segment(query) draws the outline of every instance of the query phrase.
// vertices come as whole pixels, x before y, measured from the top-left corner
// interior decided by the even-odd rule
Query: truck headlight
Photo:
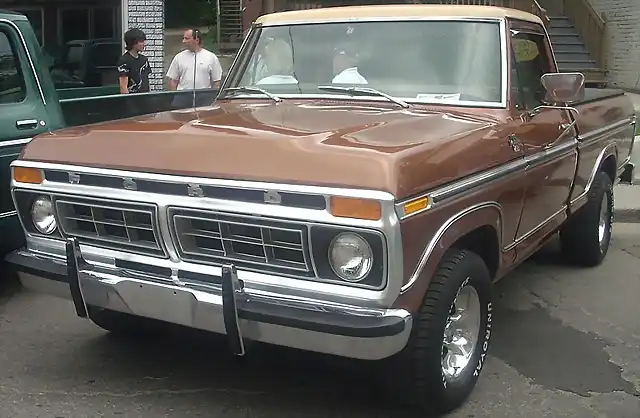
[[[350,282],[358,282],[366,278],[371,270],[373,263],[373,251],[367,241],[358,234],[348,232],[344,232],[335,236],[329,246],[329,263],[335,274],[343,280]]]
[[[57,223],[55,218],[53,205],[50,199],[44,196],[39,196],[34,202],[31,209],[31,215],[34,226],[40,233],[48,235],[52,234],[57,229]]]

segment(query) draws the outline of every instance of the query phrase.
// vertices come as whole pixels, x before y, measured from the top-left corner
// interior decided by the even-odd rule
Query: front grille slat
[[[276,222],[240,216],[232,216],[220,213],[172,208],[170,212],[171,226],[177,245],[180,257],[186,261],[201,262],[220,265],[226,262],[232,262],[239,266],[262,271],[273,271],[306,276],[314,275],[309,259],[306,236],[307,232],[305,225]]]
[[[136,205],[112,201],[103,201],[88,199],[57,198],[55,202],[61,229],[65,236],[78,238],[80,242],[110,249],[119,250],[125,250],[145,255],[158,256],[165,256],[164,250],[160,243],[155,223],[156,207],[149,205]]]

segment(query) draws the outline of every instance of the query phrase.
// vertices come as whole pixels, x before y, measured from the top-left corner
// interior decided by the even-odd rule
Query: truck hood
[[[478,159],[483,148],[481,140],[491,133],[497,122],[485,109],[481,115],[434,108],[416,107],[404,109],[394,104],[318,101],[268,103],[231,101],[219,102],[213,106],[166,112],[127,119],[65,129],[38,136],[26,148],[21,158],[27,160],[165,174],[339,187],[363,188],[387,191],[400,198],[479,169],[477,161],[489,162],[490,158]],[[468,156],[459,159],[462,151]]]

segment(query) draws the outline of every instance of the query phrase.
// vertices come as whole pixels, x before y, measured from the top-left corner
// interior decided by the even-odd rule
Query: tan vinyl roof
[[[488,6],[464,5],[436,5],[407,4],[401,5],[348,6],[298,10],[274,13],[261,16],[256,20],[256,24],[271,25],[305,22],[311,22],[338,20],[348,20],[353,21],[384,18],[389,19],[396,18],[400,20],[410,18],[433,17],[452,17],[493,18],[498,19],[511,18],[541,24],[540,18],[533,14],[513,9]]]

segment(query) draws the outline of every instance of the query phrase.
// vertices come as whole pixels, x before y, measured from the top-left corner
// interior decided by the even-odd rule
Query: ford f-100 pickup
[[[636,122],[631,101],[622,91],[585,88],[583,73],[558,73],[546,30],[538,16],[515,10],[483,6],[397,5],[329,8],[268,14],[253,23],[213,105],[58,130],[36,136],[12,165],[12,196],[26,235],[26,246],[7,256],[25,287],[71,298],[77,314],[110,331],[135,333],[152,323],[173,323],[226,335],[234,354],[245,355],[248,340],[360,359],[382,361],[389,386],[410,401],[443,412],[458,407],[472,391],[484,365],[492,332],[492,284],[532,255],[553,236],[559,235],[566,261],[581,266],[598,266],[606,256],[611,236],[614,183],[633,178],[630,160]]]

